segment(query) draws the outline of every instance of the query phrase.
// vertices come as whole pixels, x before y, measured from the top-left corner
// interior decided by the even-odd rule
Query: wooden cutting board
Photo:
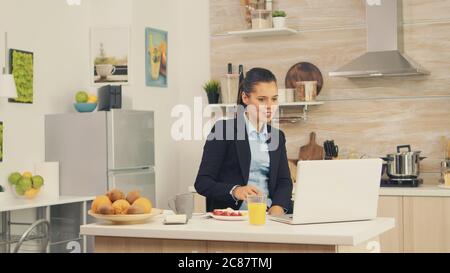
[[[323,160],[324,158],[324,148],[316,143],[316,134],[317,133],[313,132],[310,135],[310,143],[306,145],[301,147],[299,153],[299,160],[305,161],[318,160]]]

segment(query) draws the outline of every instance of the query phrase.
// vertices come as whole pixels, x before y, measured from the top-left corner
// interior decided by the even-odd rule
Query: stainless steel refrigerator
[[[133,190],[140,190],[143,196],[149,197],[156,204],[155,166],[154,117],[153,112],[139,111],[113,110],[109,112],[102,112],[67,114],[47,115],[45,119],[45,153],[46,161],[55,162],[60,162],[60,194],[74,196],[92,196],[104,194],[112,188],[118,188],[125,192]]]

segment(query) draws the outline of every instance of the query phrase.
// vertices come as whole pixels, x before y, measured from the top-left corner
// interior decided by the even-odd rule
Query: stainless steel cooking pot
[[[415,179],[419,177],[420,173],[420,162],[427,157],[420,157],[421,151],[412,151],[411,147],[412,146],[408,145],[397,146],[397,154],[388,154],[386,158],[382,158],[387,163],[386,171],[387,175],[392,179]],[[407,149],[407,151],[402,151],[403,149]]]

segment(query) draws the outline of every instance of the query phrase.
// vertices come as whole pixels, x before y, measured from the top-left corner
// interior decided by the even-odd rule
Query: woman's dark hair
[[[254,68],[247,72],[244,80],[239,87],[238,98],[238,102],[237,100],[238,105],[246,106],[243,101],[242,98],[242,93],[249,95],[253,92],[254,92],[254,88],[257,84],[262,83],[269,83],[273,82],[277,83],[277,81],[275,75],[270,71],[266,69],[262,68]]]

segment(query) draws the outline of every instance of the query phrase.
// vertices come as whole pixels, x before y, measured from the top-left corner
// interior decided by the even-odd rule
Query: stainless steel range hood
[[[363,0],[366,1],[368,52],[334,72],[328,74],[333,77],[361,78],[366,77],[399,76],[428,75],[430,73],[405,55],[402,51],[402,42],[398,38],[403,36],[400,20],[402,17],[400,13],[401,9],[401,2],[394,0]]]

